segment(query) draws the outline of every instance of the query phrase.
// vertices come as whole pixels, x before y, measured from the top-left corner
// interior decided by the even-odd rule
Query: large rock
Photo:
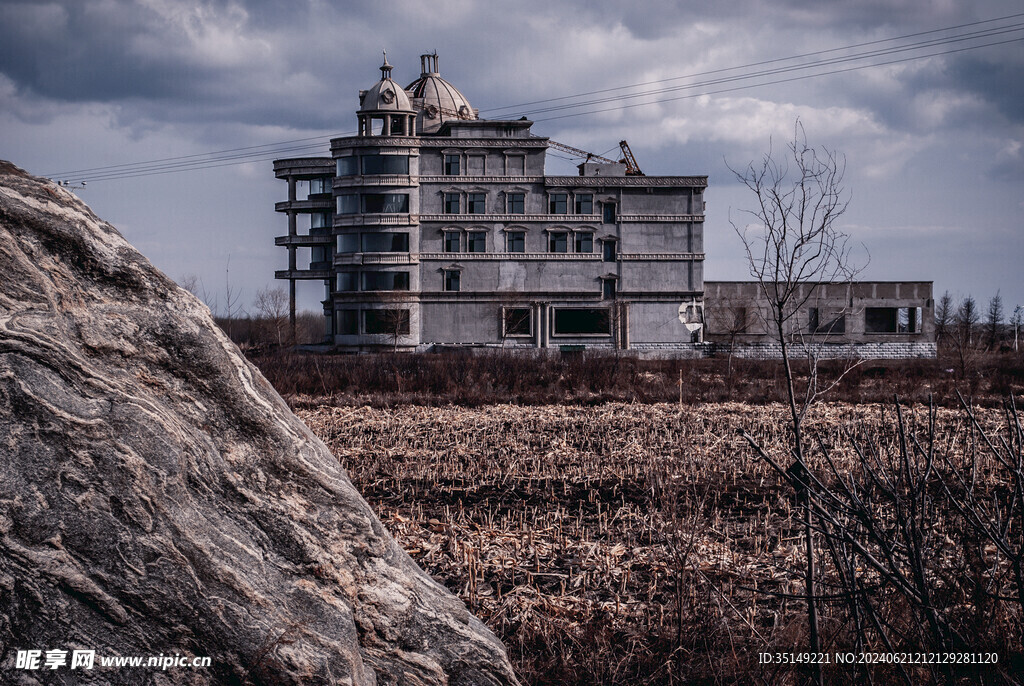
[[[274,390],[215,325],[206,306],[161,273],[71,193],[0,162],[0,650],[0,681],[17,683],[204,684],[515,684],[502,644],[459,601],[417,567],[386,532],[326,447],[292,414]],[[198,655],[212,657],[210,668],[110,668],[42,670],[15,669],[17,650],[95,649],[98,656]]]

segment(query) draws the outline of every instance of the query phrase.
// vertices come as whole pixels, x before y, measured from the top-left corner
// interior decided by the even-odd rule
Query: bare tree
[[[1022,323],[1024,323],[1024,309],[1018,304],[1014,309],[1010,322],[1014,335],[1013,344],[1013,348],[1016,353],[1019,349],[1018,341],[1019,339],[1019,333]]]
[[[967,376],[978,354],[974,339],[979,321],[979,315],[976,303],[972,296],[968,295],[959,304],[954,320],[952,343],[953,350],[957,357],[958,364],[961,377]]]
[[[998,291],[990,301],[986,317],[985,326],[985,330],[988,341],[988,348],[995,351],[998,347],[1004,315],[1003,304],[1000,292]]]
[[[284,344],[285,333],[288,329],[289,317],[289,295],[283,288],[265,288],[257,291],[253,306],[262,321],[261,325],[270,341],[276,340],[278,347]]]
[[[937,343],[943,343],[949,333],[950,329],[953,325],[955,316],[953,299],[948,290],[942,294],[935,311],[936,337]]]
[[[836,224],[848,207],[849,197],[843,185],[846,158],[834,150],[809,146],[802,123],[797,120],[785,154],[777,156],[772,148],[758,161],[752,162],[741,170],[730,169],[752,193],[756,204],[753,210],[743,210],[753,221],[742,225],[730,220],[744,246],[751,275],[757,282],[767,305],[767,323],[780,344],[793,434],[793,454],[796,460],[788,470],[804,513],[805,541],[807,560],[805,579],[810,644],[810,651],[821,650],[815,596],[813,493],[803,476],[808,473],[804,458],[805,449],[802,425],[808,411],[817,398],[828,389],[818,386],[816,358],[811,357],[807,382],[798,395],[791,361],[789,336],[801,327],[799,314],[815,294],[817,284],[852,280],[859,270],[852,263],[849,238]],[[821,683],[820,665],[815,667],[815,682]]]

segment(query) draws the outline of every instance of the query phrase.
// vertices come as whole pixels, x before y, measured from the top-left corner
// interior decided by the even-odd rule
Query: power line
[[[64,177],[92,172],[87,181],[108,180],[213,168],[274,159],[284,153],[320,149],[332,138],[357,133],[352,131],[328,137],[318,136],[224,150],[62,172],[46,175],[52,177]],[[539,114],[569,110],[663,94],[749,80],[870,59],[970,40],[979,40],[1024,30],[1024,21],[972,32],[813,61],[645,91],[521,111],[515,114]],[[496,108],[501,116],[516,107],[568,100],[660,83],[741,70],[896,41],[1021,17],[1023,13],[830,49],[683,76],[669,78]],[[1015,42],[1024,38],[1016,38],[879,62],[873,62],[849,67],[715,90],[604,108],[583,110],[534,120],[540,122],[625,109],[800,80],[825,76]]]

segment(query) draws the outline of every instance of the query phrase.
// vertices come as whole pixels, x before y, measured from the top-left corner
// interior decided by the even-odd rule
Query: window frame
[[[473,214],[475,215],[486,214],[487,194],[486,192],[475,191],[467,193],[467,214]]]
[[[569,232],[564,230],[560,230],[558,231],[550,231],[548,237],[548,253],[555,254],[568,254],[569,242]],[[559,239],[564,240],[564,249],[560,250],[555,249],[556,245],[555,241]]]
[[[548,206],[549,214],[567,215],[569,206],[569,194],[566,192],[556,192],[554,193],[550,193],[548,199]],[[557,210],[562,207],[562,211]]]
[[[534,318],[533,309],[529,307],[501,307],[502,333],[503,337],[528,338],[533,337],[534,333]],[[521,332],[511,331],[509,326],[510,314],[515,311],[522,311],[526,313],[525,317],[513,323],[526,323],[526,332]]]
[[[526,196],[526,192],[513,191],[506,194],[506,214],[515,215],[521,215],[525,214]],[[519,205],[519,211],[516,211],[516,205]]]
[[[506,231],[506,252],[520,254],[525,253],[526,239],[526,230],[514,230],[512,231]],[[521,250],[516,250],[512,247],[516,236],[521,242]]]
[[[446,292],[461,292],[461,270],[453,268],[442,269],[442,289]]]
[[[460,230],[448,229],[442,231],[442,252],[455,254],[462,252],[462,243],[461,239],[462,233]],[[449,248],[454,244],[456,249],[453,250]]]
[[[444,153],[443,156],[443,175],[448,176],[462,176],[461,169],[462,167],[460,154]]]
[[[478,230],[466,231],[466,253],[487,253],[487,231]],[[475,249],[480,246],[483,249]]]
[[[461,193],[457,192],[447,191],[443,193],[443,206],[444,214],[455,215],[461,214]],[[454,211],[451,211],[454,204]]]
[[[574,233],[574,249],[576,253],[585,254],[594,254],[594,245],[595,235],[593,231],[578,231]],[[589,239],[589,250],[582,250],[581,239],[585,239]]]
[[[594,206],[594,193],[579,193],[574,196],[574,209],[576,215],[592,215]],[[589,211],[583,211],[582,203],[584,198],[587,198],[586,202],[589,203]]]

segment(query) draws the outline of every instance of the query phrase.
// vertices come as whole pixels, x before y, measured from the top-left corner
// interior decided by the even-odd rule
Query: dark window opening
[[[362,233],[362,252],[409,252],[409,233]]]
[[[358,326],[358,310],[337,310],[335,319],[336,333],[342,335],[356,335],[359,333]]]
[[[455,231],[446,231],[444,234],[444,252],[451,253],[456,253],[460,252],[460,233]]]
[[[336,159],[336,172],[339,177],[358,175],[358,158],[354,156],[348,156],[346,157],[341,157]]]
[[[575,251],[578,253],[593,253],[593,234],[588,232],[583,232],[575,234]]]
[[[359,196],[353,194],[337,195],[337,213],[341,215],[356,214],[359,212]]]
[[[813,307],[808,309],[808,329],[811,333],[822,334],[841,334],[845,333],[845,314],[839,314],[829,318],[827,312],[821,308]]]
[[[554,313],[554,333],[563,335],[584,334],[610,334],[610,310],[605,308],[567,308],[565,309],[556,309]]]
[[[460,214],[460,195],[457,193],[444,193],[444,214]]]
[[[407,213],[409,210],[409,198],[408,194],[395,194],[387,193],[385,194],[367,194],[362,196],[363,207],[362,211],[366,213]]]
[[[519,231],[515,231],[511,232],[508,232],[506,237],[507,243],[506,252],[512,252],[521,253],[525,252],[525,232]]]
[[[865,333],[919,333],[921,329],[921,308],[915,307],[881,308],[870,308],[865,309]]]
[[[549,252],[554,253],[568,253],[568,234],[563,232],[558,233],[551,233],[549,237]]]
[[[456,154],[446,154],[444,157],[444,175],[460,175],[460,156]]]
[[[616,223],[616,206],[612,203],[604,203],[602,206],[602,217],[603,223],[608,224]]]
[[[460,270],[444,270],[444,291],[456,292],[460,291],[461,285]]]
[[[363,286],[362,290],[367,291],[404,291],[409,290],[409,272],[404,272],[367,271],[362,273]]]
[[[616,296],[616,281],[613,279],[602,279],[603,287],[603,298],[607,300],[613,300]]]
[[[603,262],[615,262],[617,257],[616,246],[616,241],[610,240],[605,240],[603,243]]]
[[[339,272],[337,275],[337,290],[340,292],[352,292],[358,290],[357,272]]]
[[[486,193],[469,193],[467,207],[469,214],[485,214],[485,205]]]
[[[593,194],[577,194],[575,197],[575,213],[589,215],[593,213]]]
[[[567,214],[568,210],[568,195],[564,193],[554,193],[556,194],[551,194],[549,204],[549,213],[556,214]]]
[[[367,175],[396,174],[402,174],[404,175],[409,173],[409,158],[405,155],[367,155],[362,157],[363,173]]]
[[[525,214],[525,193],[508,193],[506,200],[506,212],[509,214]]]
[[[530,308],[504,308],[503,312],[504,326],[504,331],[506,336],[527,336],[532,335],[532,312]]]
[[[389,309],[382,310],[364,310],[364,330],[366,334],[406,335],[410,333],[410,317],[409,310]]]
[[[486,232],[478,232],[474,231],[467,234],[467,252],[480,253],[486,252]]]

